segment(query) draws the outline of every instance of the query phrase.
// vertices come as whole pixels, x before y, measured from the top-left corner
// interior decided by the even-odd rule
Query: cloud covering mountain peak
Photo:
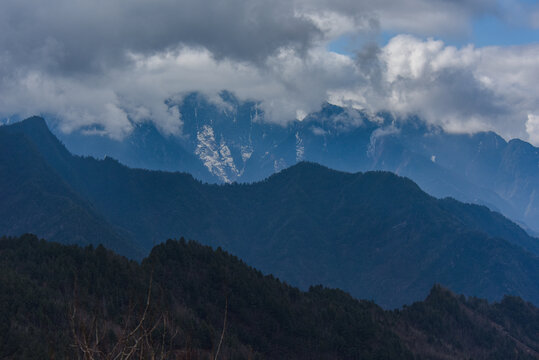
[[[53,4],[30,0],[16,1],[7,0],[0,5],[0,79],[0,117],[46,114],[55,118],[60,128],[66,132],[82,129],[120,139],[132,131],[133,123],[151,121],[165,134],[181,135],[182,121],[177,105],[183,95],[192,91],[202,92],[213,98],[225,88],[241,99],[252,99],[259,103],[264,120],[284,124],[317,110],[326,101],[374,112],[382,110],[401,115],[416,114],[451,131],[462,132],[494,130],[506,137],[519,137],[536,143],[538,136],[531,120],[539,114],[537,91],[539,44],[509,47],[451,46],[425,35],[465,37],[473,18],[501,12],[497,3],[480,0],[470,2],[407,0],[402,2],[384,1],[254,1],[237,0],[222,2],[213,0],[195,1],[77,1],[53,0]],[[353,51],[343,54],[329,50],[333,42],[348,34],[363,39],[363,44]],[[387,32],[406,33],[394,36],[385,44],[370,41]]]

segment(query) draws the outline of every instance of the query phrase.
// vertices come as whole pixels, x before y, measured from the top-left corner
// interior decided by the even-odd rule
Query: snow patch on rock
[[[201,130],[197,132],[197,145],[194,153],[201,159],[205,167],[214,175],[226,183],[229,183],[240,175],[235,165],[231,152],[224,139],[221,139],[219,145],[216,140],[214,131],[212,127],[208,125],[204,125]]]
[[[295,135],[296,139],[296,161],[299,162],[303,160],[304,158],[304,152],[305,152],[303,140],[300,136],[298,131]]]

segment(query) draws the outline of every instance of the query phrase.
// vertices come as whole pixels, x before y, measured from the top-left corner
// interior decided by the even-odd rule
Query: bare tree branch
[[[228,300],[226,297],[225,302],[225,311],[224,316],[223,327],[220,339],[217,350],[215,355],[214,360],[217,360],[221,347],[224,338],[226,327],[227,318],[228,306]]]

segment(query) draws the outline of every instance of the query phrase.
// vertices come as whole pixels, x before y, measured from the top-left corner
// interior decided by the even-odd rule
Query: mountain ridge
[[[318,112],[310,114],[301,121],[291,121],[285,126],[264,122],[264,115],[255,101],[239,101],[232,93],[224,91],[217,102],[196,93],[187,94],[178,105],[183,125],[181,138],[160,134],[154,126],[149,137],[138,129],[152,129],[151,121],[133,124],[135,131],[123,141],[109,140],[99,135],[66,134],[56,131],[70,150],[80,155],[93,155],[99,157],[106,155],[112,156],[131,166],[153,169],[186,171],[205,182],[252,182],[259,181],[280,170],[303,160],[312,161],[350,172],[377,170],[388,170],[411,178],[430,194],[440,198],[451,196],[461,201],[481,204],[500,212],[535,233],[539,233],[539,200],[532,194],[539,192],[539,168],[539,150],[529,144],[524,146],[517,140],[506,141],[494,132],[480,132],[472,135],[447,133],[437,126],[427,124],[417,117],[397,118],[388,113],[368,115],[359,111],[325,103]],[[520,159],[529,159],[525,164]]]
[[[168,238],[183,236],[216,247],[221,246],[267,273],[271,273],[303,288],[318,283],[341,288],[359,297],[372,298],[387,307],[394,307],[422,298],[434,283],[439,282],[465,294],[497,299],[503,294],[521,295],[529,301],[539,301],[539,290],[536,286],[539,269],[537,241],[501,215],[497,215],[486,208],[437,199],[425,193],[412,181],[387,172],[345,173],[304,162],[271,176],[264,181],[251,184],[214,185],[201,183],[188,174],[131,169],[110,158],[102,160],[73,156],[65,151],[50,151],[48,164],[91,209],[95,209],[111,228],[125,234],[133,246],[145,251]],[[0,162],[6,161],[12,153],[8,147],[0,155]],[[13,133],[23,128],[0,127],[0,133]],[[19,203],[22,209],[29,204]]]

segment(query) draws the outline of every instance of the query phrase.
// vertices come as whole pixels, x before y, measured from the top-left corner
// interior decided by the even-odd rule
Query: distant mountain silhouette
[[[31,119],[21,123],[0,128],[0,134],[11,141],[3,143],[0,159],[6,179],[14,191],[3,192],[2,213],[27,214],[3,223],[0,233],[11,234],[33,231],[44,237],[52,228],[62,242],[103,243],[123,254],[133,256],[137,249],[148,251],[156,244],[170,238],[185,236],[215,247],[220,246],[254,266],[302,288],[319,283],[348,291],[356,297],[373,299],[385,307],[394,307],[423,298],[435,282],[461,293],[499,300],[504,294],[518,295],[539,305],[539,240],[531,237],[514,223],[482,206],[463,204],[451,199],[439,200],[426,194],[412,181],[387,172],[343,173],[316,164],[302,162],[255,184],[205,185],[186,174],[131,169],[110,158],[100,160],[71,156],[46,128],[42,120]],[[71,213],[65,202],[55,203],[41,196],[56,192],[85,209],[90,216],[78,221],[57,214]],[[84,233],[85,225],[73,229],[74,224],[85,224],[94,219],[103,227],[104,241],[98,226]],[[32,180],[36,195],[28,196],[21,178]],[[39,159],[40,168],[21,156],[21,152]],[[125,239],[129,239],[130,247],[124,247]]]

